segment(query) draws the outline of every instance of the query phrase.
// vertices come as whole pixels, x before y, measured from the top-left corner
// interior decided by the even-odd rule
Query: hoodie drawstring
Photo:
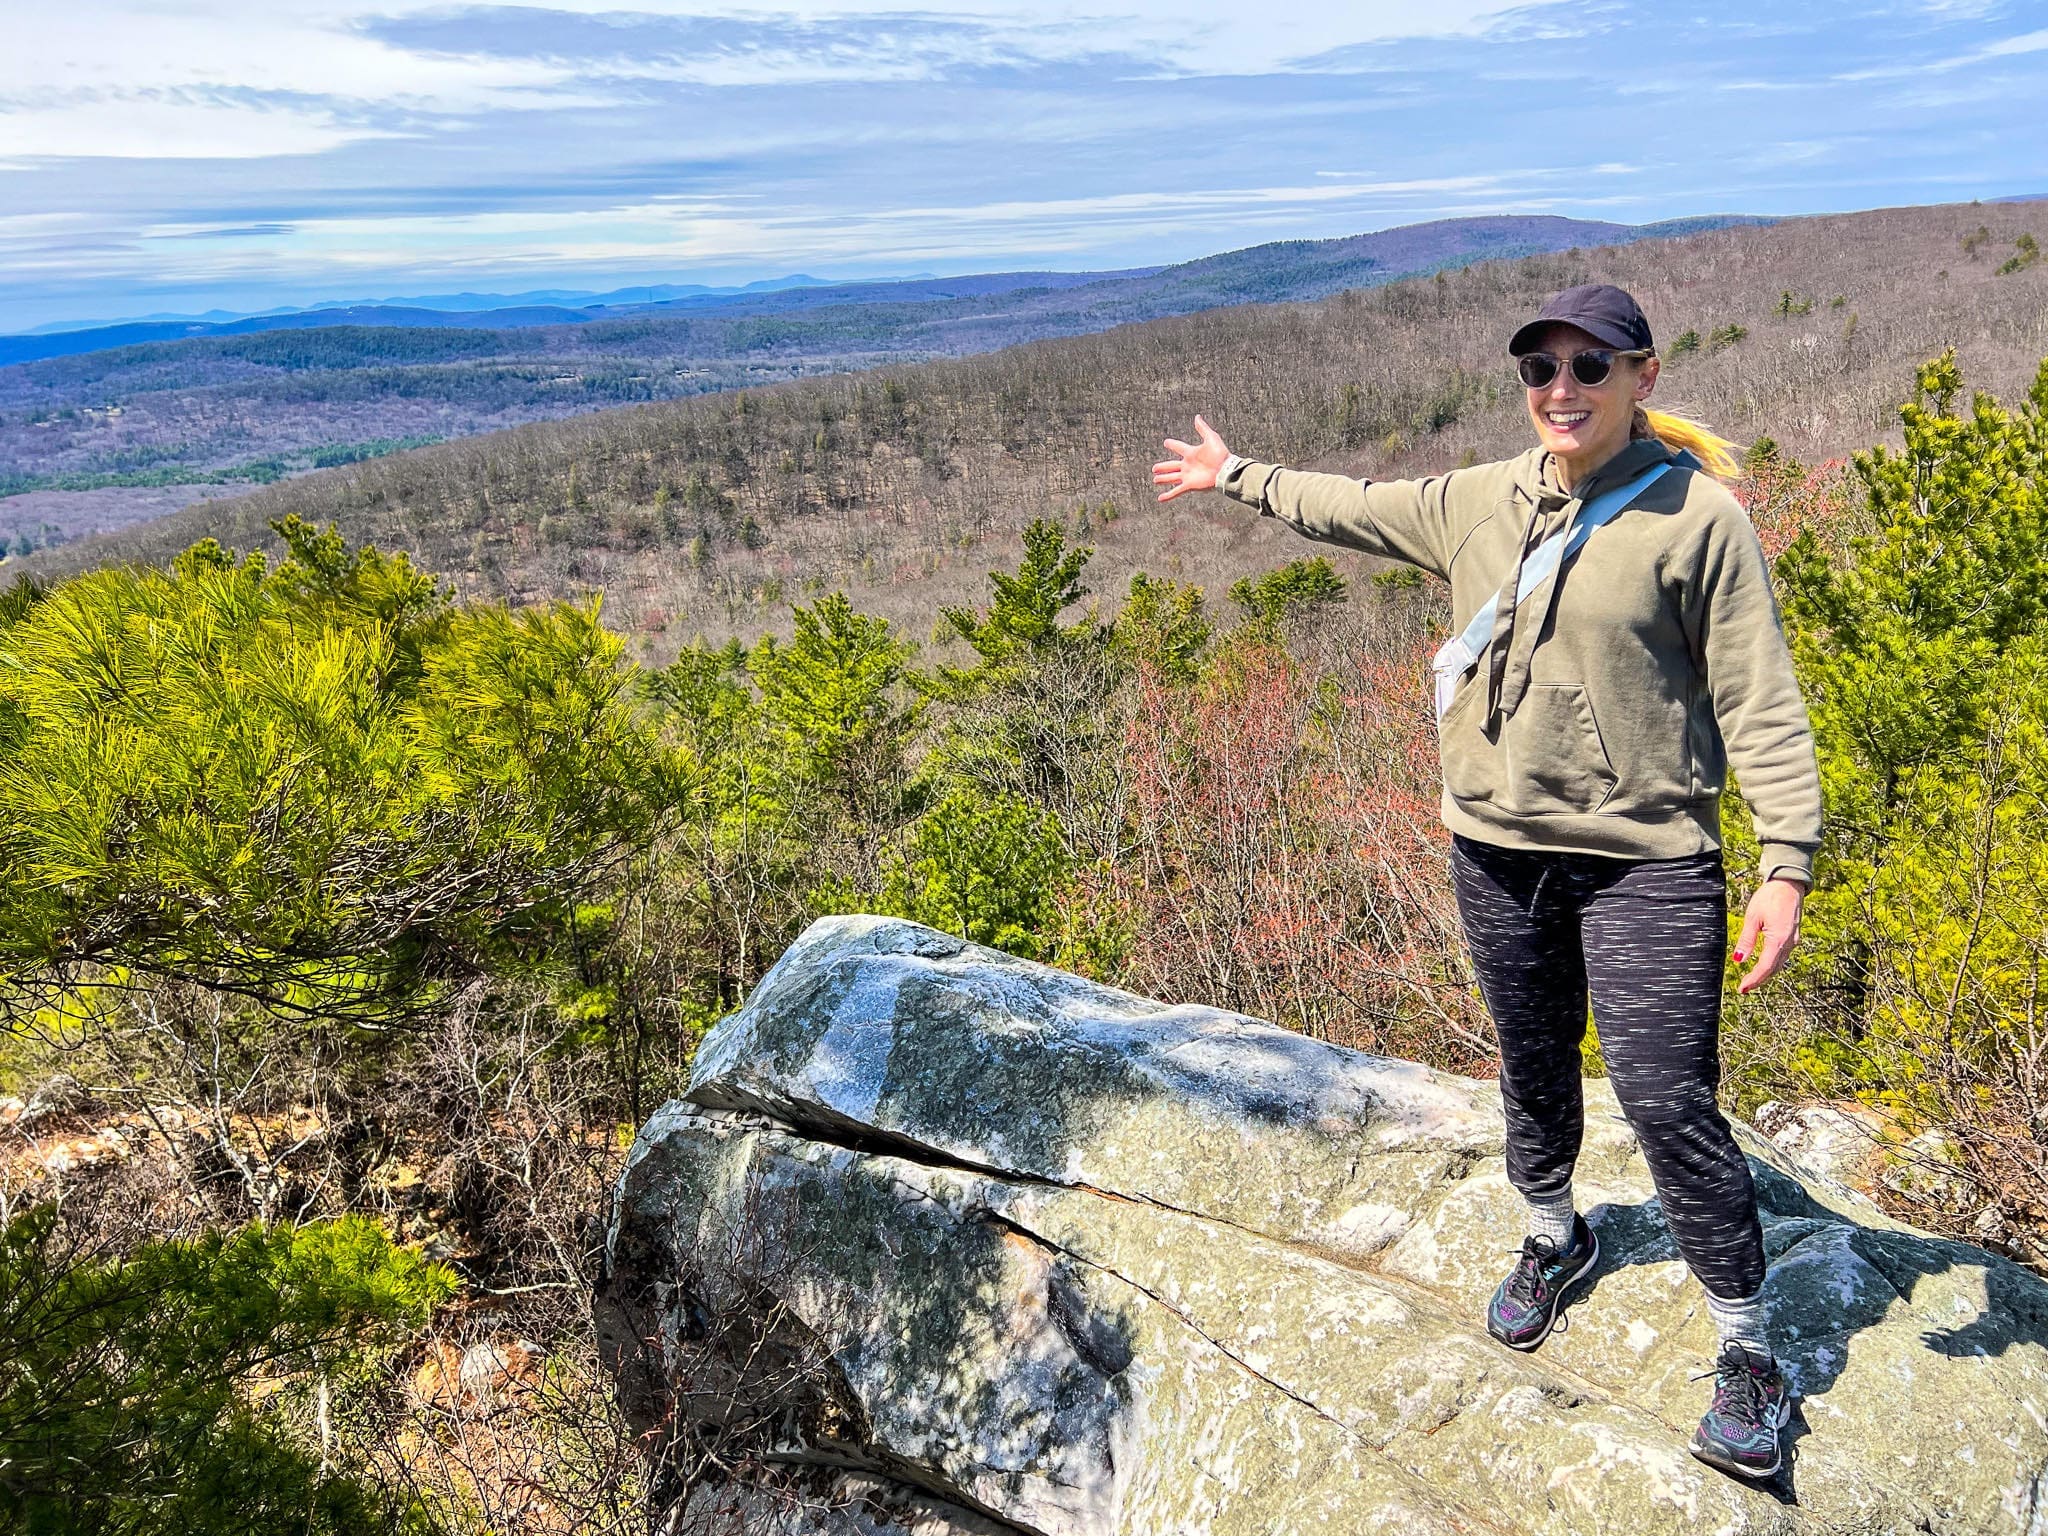
[[[1506,673],[1513,642],[1518,605],[1516,601],[1525,562],[1542,541],[1542,535],[1548,519],[1543,495],[1533,497],[1531,510],[1523,530],[1514,567],[1497,593],[1494,628],[1487,657],[1487,701],[1483,729],[1488,740],[1496,740],[1505,716],[1513,713],[1524,689],[1517,688],[1513,699],[1504,698]],[[1553,578],[1551,595],[1554,600],[1556,582]]]

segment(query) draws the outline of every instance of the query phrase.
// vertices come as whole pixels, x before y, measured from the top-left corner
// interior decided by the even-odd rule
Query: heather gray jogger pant
[[[1610,1082],[1642,1148],[1670,1227],[1689,1268],[1712,1294],[1728,1300],[1753,1296],[1763,1283],[1764,1259],[1752,1177],[1717,1104],[1718,1028],[1725,949],[1727,898],[1721,856],[1716,851],[1679,859],[1637,860],[1503,848],[1456,836],[1451,863],[1463,927],[1483,996],[1499,1034],[1509,1179],[1525,1196],[1555,1195],[1569,1184],[1582,1140],[1581,1054],[1589,997]]]

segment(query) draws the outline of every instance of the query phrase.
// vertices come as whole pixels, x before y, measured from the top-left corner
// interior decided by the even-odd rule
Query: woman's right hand
[[[1153,468],[1154,485],[1164,487],[1156,500],[1163,503],[1187,492],[1213,489],[1230,452],[1221,438],[1198,414],[1193,421],[1200,441],[1194,444],[1171,438],[1165,439],[1164,446],[1179,457],[1157,463]]]

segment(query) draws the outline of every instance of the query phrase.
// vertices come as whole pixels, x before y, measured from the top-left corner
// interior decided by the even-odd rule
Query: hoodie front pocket
[[[1506,778],[1501,799],[1504,808],[1516,815],[1583,814],[1600,810],[1619,782],[1602,740],[1590,700],[1583,685],[1575,683],[1531,683],[1514,715],[1503,725],[1502,742]]]
[[[1502,757],[1496,744],[1487,740],[1479,726],[1484,715],[1485,679],[1469,676],[1460,682],[1451,703],[1438,723],[1440,756],[1445,786],[1453,799],[1467,804],[1488,803],[1500,801],[1499,771]]]

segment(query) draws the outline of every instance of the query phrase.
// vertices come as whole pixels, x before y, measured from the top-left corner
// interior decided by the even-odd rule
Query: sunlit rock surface
[[[1787,1475],[1758,1489],[1694,1463],[1684,1444],[1708,1397],[1713,1327],[1670,1242],[1643,1164],[1604,1084],[1591,1084],[1578,1188],[1603,1236],[1594,1289],[1535,1356],[1505,1350],[1484,1333],[1481,1308],[1521,1237],[1520,1205],[1502,1175],[1499,1099],[1490,1085],[1325,1045],[1234,1013],[1158,1004],[895,920],[855,917],[818,922],[699,1050],[689,1091],[642,1128],[620,1187],[597,1309],[628,1417],[666,1456],[660,1495],[673,1536],[739,1531],[828,1536],[1279,1536],[1283,1533],[2048,1533],[2048,1287],[2004,1259],[1900,1226],[1837,1186],[1803,1184],[1769,1144],[1745,1133],[1764,1206],[1773,1319],[1800,1402]]]

